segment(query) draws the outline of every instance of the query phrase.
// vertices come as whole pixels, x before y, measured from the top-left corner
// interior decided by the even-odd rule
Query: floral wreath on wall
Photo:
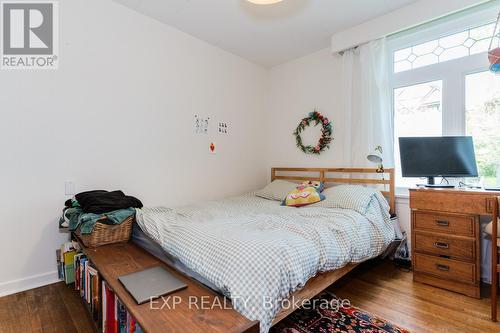
[[[332,136],[332,125],[330,121],[320,113],[316,111],[309,113],[308,117],[302,119],[302,120],[293,133],[296,139],[296,144],[298,148],[302,151],[307,154],[319,154],[326,149],[329,149],[329,145],[333,139]],[[321,135],[316,146],[306,145],[303,144],[301,134],[305,129],[313,124],[313,127],[321,123],[322,126]]]

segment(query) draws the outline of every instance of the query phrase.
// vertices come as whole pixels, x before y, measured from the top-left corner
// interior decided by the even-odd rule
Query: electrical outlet
[[[65,181],[65,195],[70,196],[72,196],[76,194],[75,185],[76,184],[72,181]]]

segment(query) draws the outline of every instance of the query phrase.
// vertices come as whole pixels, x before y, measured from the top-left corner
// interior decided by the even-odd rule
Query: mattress
[[[192,278],[203,284],[216,292],[222,294],[222,291],[216,286],[208,280],[198,273],[189,268],[178,259],[171,255],[167,252],[157,243],[144,233],[137,223],[134,223],[132,232],[131,241],[171,267],[175,268],[175,269],[183,274]]]
[[[235,309],[251,320],[259,320],[261,332],[268,332],[274,318],[281,308],[283,301],[306,284],[308,280],[319,273],[340,268],[349,263],[358,263],[377,256],[395,239],[395,230],[391,222],[387,201],[379,192],[368,195],[371,200],[366,200],[366,190],[355,191],[352,196],[356,200],[365,201],[369,204],[360,211],[311,205],[300,209],[281,206],[280,202],[260,198],[252,194],[177,208],[157,207],[147,207],[137,210],[137,222],[146,238],[136,229],[134,233],[134,241],[161,259],[204,284],[230,298]]]

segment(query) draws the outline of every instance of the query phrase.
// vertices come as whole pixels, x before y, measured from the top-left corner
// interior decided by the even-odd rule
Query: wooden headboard
[[[272,168],[271,173],[271,181],[278,179],[294,181],[320,181],[326,183],[337,184],[341,183],[350,184],[356,184],[377,185],[389,203],[391,213],[395,213],[395,172],[393,168],[384,169],[384,173],[380,173],[374,168]],[[357,178],[352,178],[352,174],[368,175],[366,178],[359,177]]]

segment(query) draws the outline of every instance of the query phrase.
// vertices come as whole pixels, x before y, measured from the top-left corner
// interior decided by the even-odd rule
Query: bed
[[[394,240],[395,234],[389,212],[394,212],[394,169],[386,169],[382,175],[374,169],[316,168],[272,168],[271,180],[303,181],[318,180],[328,185],[337,184],[359,184],[379,187],[381,191],[374,191],[366,210],[323,207],[320,203],[301,208],[283,207],[279,202],[258,197],[253,193],[222,200],[176,208],[156,207],[137,210],[137,225],[133,233],[134,242],[170,265],[231,299],[234,308],[250,319],[260,321],[261,332],[267,332],[269,328],[295,310],[286,300],[291,300],[295,303],[312,298],[355,267],[359,263],[377,256]],[[352,174],[363,175],[352,178]]]

